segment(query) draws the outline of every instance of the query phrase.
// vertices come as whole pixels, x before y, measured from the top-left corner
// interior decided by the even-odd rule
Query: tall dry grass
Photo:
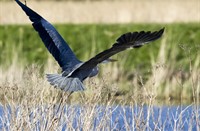
[[[194,100],[192,104],[185,107],[181,105],[177,106],[174,110],[170,106],[166,109],[154,105],[156,102],[156,90],[158,85],[154,84],[143,84],[143,89],[133,92],[133,97],[125,97],[118,100],[115,95],[118,90],[117,86],[107,79],[103,78],[99,78],[86,81],[86,85],[89,89],[84,93],[76,93],[69,97],[67,93],[55,89],[49,85],[39,71],[39,68],[36,64],[26,68],[13,62],[13,66],[9,67],[6,71],[1,71],[2,73],[1,81],[5,81],[1,85],[1,108],[3,108],[2,114],[0,114],[0,129],[3,130],[74,130],[169,130],[180,130],[184,129],[193,130],[199,130],[200,113],[198,102]],[[55,72],[59,69],[50,58],[44,72]],[[120,126],[120,121],[124,121],[124,125]],[[189,111],[192,113],[188,116]],[[166,112],[165,116],[162,112]],[[11,73],[13,77],[10,77]],[[186,117],[188,119],[182,119]],[[140,79],[142,84],[142,80]]]
[[[192,105],[185,107],[179,105],[174,113],[171,112],[171,107],[168,107],[166,116],[162,115],[165,110],[161,107],[154,107],[156,102],[156,89],[158,85],[152,84],[147,85],[146,83],[142,85],[144,89],[141,91],[137,90],[132,97],[125,97],[118,100],[116,99],[115,94],[118,90],[117,85],[113,85],[112,82],[105,78],[86,81],[86,85],[89,89],[84,93],[76,93],[69,97],[67,93],[55,89],[49,85],[39,71],[40,66],[34,65],[30,67],[25,67],[21,66],[14,62],[13,65],[6,70],[8,71],[2,71],[1,81],[5,81],[1,85],[1,107],[3,107],[3,113],[0,118],[1,124],[0,129],[5,130],[62,130],[65,126],[67,130],[113,130],[117,129],[130,130],[163,130],[165,129],[182,130],[185,124],[188,124],[188,130],[196,129],[199,130],[199,106],[198,102],[194,100]],[[44,72],[56,72],[59,68],[50,58]],[[183,119],[189,111],[186,109],[192,108],[191,114],[187,119]],[[124,122],[124,127],[120,127],[119,124],[122,119]],[[115,121],[113,121],[113,113],[117,117]],[[128,111],[132,117],[126,115]],[[115,111],[120,109],[117,115]],[[157,117],[153,115],[157,113]],[[13,77],[10,77],[11,73]],[[196,124],[194,128],[194,123]]]
[[[172,0],[168,1],[156,0],[148,1],[150,0],[126,0],[122,1],[118,0],[78,0],[74,2],[75,0],[52,1],[46,0],[27,0],[27,5],[40,14],[45,18],[52,23],[77,23],[81,24],[86,23],[123,23],[121,24],[128,23],[167,23],[182,22],[186,23],[191,22],[199,22],[200,20],[199,6],[200,4],[199,0]],[[21,10],[13,0],[0,0],[0,5],[1,9],[0,16],[1,17],[0,22],[1,25],[6,24],[29,24],[29,21]],[[9,14],[6,13],[9,8]],[[25,0],[20,0],[24,3]]]

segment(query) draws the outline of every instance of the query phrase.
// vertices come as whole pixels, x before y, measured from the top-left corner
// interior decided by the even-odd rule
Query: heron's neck
[[[89,76],[90,77],[96,76],[98,73],[98,66],[94,67],[96,68],[93,68]]]

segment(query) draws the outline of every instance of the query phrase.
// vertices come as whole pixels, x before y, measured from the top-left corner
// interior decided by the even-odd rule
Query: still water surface
[[[64,112],[59,120],[59,125],[57,129],[65,131],[63,130],[69,129],[69,122],[70,124],[70,128],[81,130],[85,130],[85,125],[89,123],[89,129],[92,130],[102,129],[103,130],[141,130],[139,129],[146,130],[188,130],[197,131],[200,126],[200,106],[189,105],[189,106],[140,106],[97,106],[93,107],[76,105],[68,105],[64,108]],[[47,116],[48,112],[44,112],[44,106],[42,113],[39,107],[28,115],[30,123],[36,122],[34,130],[41,130],[44,125],[48,123],[49,119],[48,120],[49,116]],[[12,118],[11,112],[13,112],[9,106],[5,108],[6,107],[0,106],[0,129],[9,130],[9,126],[12,126],[11,120]],[[16,116],[21,115],[20,112],[22,109],[20,107],[15,110]],[[41,117],[38,117],[38,122],[35,116],[37,109]]]

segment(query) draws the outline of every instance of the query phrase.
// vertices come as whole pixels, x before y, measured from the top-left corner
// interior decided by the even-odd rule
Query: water
[[[65,130],[70,129],[87,130],[85,129],[94,130],[100,129],[105,130],[190,130],[197,131],[200,124],[200,108],[193,105],[187,106],[135,106],[101,106],[97,105],[93,106],[83,105],[68,105],[63,108],[64,110],[60,116],[60,112],[57,112],[57,108],[52,108],[52,110],[47,107],[33,107],[29,109],[25,109],[21,107],[13,108],[9,106],[5,107],[0,106],[0,130],[12,130],[14,125],[19,125],[25,121],[29,124],[29,127],[33,130],[41,130],[48,129],[51,124],[53,113],[56,120],[57,124],[52,126],[54,126],[56,130]]]

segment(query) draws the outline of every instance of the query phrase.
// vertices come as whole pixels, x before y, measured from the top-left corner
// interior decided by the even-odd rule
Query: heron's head
[[[105,60],[100,63],[107,63],[112,62],[116,62],[118,60],[109,58]]]

